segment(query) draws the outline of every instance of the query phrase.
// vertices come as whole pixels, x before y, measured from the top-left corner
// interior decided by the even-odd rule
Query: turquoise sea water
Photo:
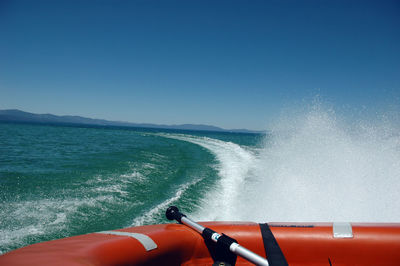
[[[314,110],[299,118],[276,125],[267,135],[184,131],[171,131],[125,128],[77,127],[0,123],[0,253],[34,243],[86,233],[140,225],[169,222],[163,217],[167,206],[175,205],[196,220],[295,221],[400,222],[400,138],[398,132],[388,125],[363,125],[350,128],[328,113]]]
[[[196,132],[162,131],[141,129],[89,128],[15,124],[0,124],[1,153],[0,158],[1,219],[0,230],[2,252],[36,242],[85,233],[137,225],[167,222],[164,216],[165,209],[171,204],[179,205],[183,212],[191,213],[196,211],[207,193],[219,182],[220,178],[218,173],[219,163],[211,151],[195,143],[211,145],[224,145],[229,144],[238,149],[252,149],[258,145],[263,136],[251,134],[232,134]]]

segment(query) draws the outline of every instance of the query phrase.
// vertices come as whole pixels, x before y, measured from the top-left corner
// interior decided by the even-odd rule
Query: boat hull
[[[0,265],[149,265],[213,265],[213,253],[200,234],[181,224],[161,224],[120,229],[113,232],[125,232],[120,235],[111,232],[95,233],[39,243],[15,250],[0,256]],[[294,223],[268,223],[269,227],[275,238],[286,260],[289,265],[400,265],[400,224],[351,224],[350,229],[346,226],[338,229],[331,223],[304,224]],[[200,224],[227,235],[237,240],[239,244],[263,257],[268,257],[265,250],[265,244],[259,224],[248,222],[205,222]],[[252,265],[239,256],[236,261],[236,265]],[[151,242],[157,246],[152,246]]]

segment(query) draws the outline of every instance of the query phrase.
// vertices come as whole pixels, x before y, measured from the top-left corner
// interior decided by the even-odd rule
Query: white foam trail
[[[62,232],[68,228],[68,219],[70,215],[78,213],[78,208],[85,206],[98,206],[105,202],[112,201],[112,198],[104,196],[99,196],[95,198],[76,199],[72,198],[60,200],[62,199],[44,199],[28,201],[16,202],[8,204],[6,208],[2,208],[0,212],[3,221],[7,219],[12,219],[14,223],[7,221],[8,227],[0,229],[0,247],[8,247],[12,245],[25,245],[26,238],[52,234],[56,232]],[[8,249],[0,248],[0,254],[8,251]],[[14,222],[17,217],[18,221]]]
[[[256,162],[256,158],[253,152],[244,148],[237,144],[233,143],[205,137],[199,137],[180,134],[164,134],[164,136],[189,142],[199,145],[211,151],[219,162],[217,168],[220,179],[216,186],[204,197],[201,206],[201,210],[192,216],[204,220],[236,220],[240,219],[236,205],[241,204],[238,200],[249,173]]]
[[[201,181],[201,179],[197,179],[193,181],[182,185],[178,188],[178,189],[174,196],[166,200],[154,207],[149,211],[143,215],[138,217],[134,219],[131,226],[140,226],[146,224],[150,224],[159,218],[161,213],[164,215],[165,210],[176,201],[180,199],[182,195],[186,190],[200,181]]]
[[[8,247],[13,246],[21,246],[26,245],[27,239],[60,233],[66,236],[70,233],[71,220],[74,216],[79,215],[80,219],[91,219],[90,215],[81,211],[87,207],[103,209],[105,214],[107,213],[106,206],[123,204],[123,199],[128,196],[127,189],[131,183],[144,182],[148,180],[132,166],[130,171],[121,175],[99,175],[94,177],[81,186],[76,190],[68,189],[62,193],[65,197],[57,197],[46,199],[35,199],[16,202],[11,202],[3,205],[0,209],[0,216],[7,227],[0,228],[0,254],[9,251]],[[149,164],[144,167],[151,167]],[[70,190],[71,196],[67,193]],[[74,197],[71,195],[79,195]]]

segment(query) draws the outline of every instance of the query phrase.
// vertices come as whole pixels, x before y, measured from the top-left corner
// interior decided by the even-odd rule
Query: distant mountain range
[[[213,126],[192,124],[172,125],[163,125],[143,123],[133,123],[116,121],[112,121],[100,119],[95,119],[78,116],[68,116],[70,115],[61,116],[50,114],[36,114],[14,109],[8,110],[0,110],[0,122],[13,122],[30,123],[53,124],[88,125],[101,126],[115,126],[130,127],[149,128],[168,129],[191,130],[211,131],[222,132],[254,133],[261,133],[261,131],[253,131],[245,129],[234,129],[228,130]]]

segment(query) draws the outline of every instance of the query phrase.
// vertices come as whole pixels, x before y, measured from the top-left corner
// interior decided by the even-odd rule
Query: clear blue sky
[[[193,123],[209,124],[227,128],[266,129],[271,119],[290,103],[320,94],[323,99],[338,107],[345,106],[374,108],[387,102],[400,101],[400,1],[243,1],[176,1],[162,0],[118,1],[83,1],[0,0],[0,109],[15,108],[37,113],[68,114],[122,121],[170,124]]]

